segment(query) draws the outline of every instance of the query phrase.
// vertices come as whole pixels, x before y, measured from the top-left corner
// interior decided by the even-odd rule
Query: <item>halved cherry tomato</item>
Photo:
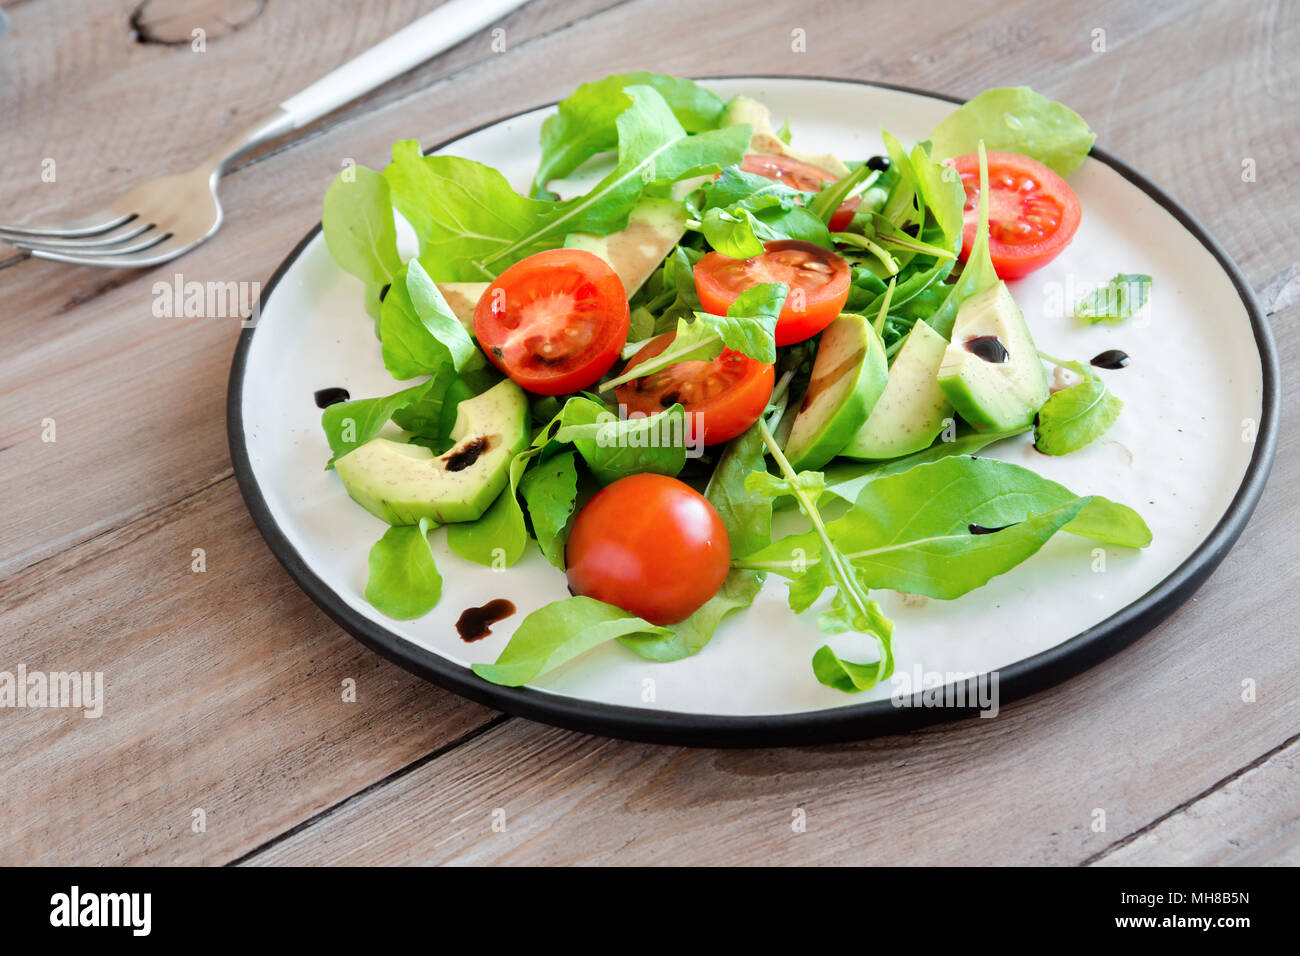
[[[613,365],[629,331],[629,304],[620,278],[604,260],[588,251],[557,249],[537,253],[507,268],[485,291],[474,309],[474,334],[493,364],[527,391],[545,395],[556,395],[576,391],[593,384]]]
[[[766,406],[774,385],[774,367],[732,350],[724,350],[715,360],[679,362],[618,387],[614,393],[627,411],[651,415],[680,402],[685,409],[690,440],[714,445],[735,437],[755,422]],[[657,337],[646,344],[628,362],[624,373],[661,352],[675,339],[675,330]]]
[[[715,509],[701,494],[675,478],[644,472],[620,479],[598,491],[577,515],[566,545],[567,578],[572,592],[617,606],[659,626],[675,623],[689,616],[716,593],[729,572],[730,546],[727,531]]]
[[[791,289],[776,326],[775,341],[778,346],[800,342],[820,332],[838,316],[847,299],[850,283],[849,264],[837,254],[812,243],[795,240],[766,242],[764,254],[748,259],[733,259],[714,251],[704,256],[694,269],[696,289],[705,311],[722,316],[741,293],[760,283],[784,282]]]
[[[766,154],[746,154],[740,167],[743,171],[777,181],[794,189],[809,192],[819,191],[824,183],[835,183],[840,177],[823,169],[788,157]],[[842,231],[848,227],[861,200],[861,196],[856,196],[841,204],[829,221],[828,226],[831,231]]]
[[[1029,157],[1014,153],[988,152],[990,253],[996,273],[1002,279],[1019,278],[1041,268],[1057,256],[1071,240],[1079,225],[1081,214],[1079,201],[1067,183],[1048,167]],[[978,219],[979,167],[978,154],[968,154],[949,161],[959,174],[966,192],[961,260],[965,261],[970,252]]]

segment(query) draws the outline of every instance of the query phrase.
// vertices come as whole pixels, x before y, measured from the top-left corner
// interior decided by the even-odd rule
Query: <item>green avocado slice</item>
[[[865,422],[885,388],[888,378],[888,366],[883,344],[870,323],[860,315],[846,313],[841,315],[822,333],[810,381],[783,450],[795,470],[817,470],[834,458]]]
[[[529,409],[525,393],[511,380],[504,380],[481,394],[460,402],[451,436],[456,444],[439,456],[426,447],[383,438],[374,438],[336,460],[335,467],[351,497],[373,514],[393,525],[417,524],[424,517],[440,524],[477,520],[507,486],[512,458],[529,443]]]
[[[939,386],[962,418],[979,431],[1010,431],[1028,426],[1049,396],[1048,380],[1027,325],[1004,281],[965,300],[959,308],[951,339],[936,376]]]
[[[745,96],[737,96],[727,104],[721,125],[725,127],[747,124],[752,128],[751,140],[747,153],[753,154],[782,156],[823,169],[841,178],[850,174],[849,168],[837,157],[832,154],[812,154],[788,146],[773,130],[770,109],[761,102]]]
[[[913,453],[929,447],[942,429],[954,410],[936,380],[936,372],[942,361],[948,342],[922,320],[917,320],[889,369],[888,383],[867,419],[840,454],[847,457],[866,460],[885,460]]]

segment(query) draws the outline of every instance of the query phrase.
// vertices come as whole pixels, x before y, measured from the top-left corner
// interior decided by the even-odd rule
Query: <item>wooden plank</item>
[[[1300,865],[1300,802],[1297,798],[1297,779],[1300,774],[1300,744],[1292,743],[1249,770],[1114,849],[1102,854],[1093,864],[1105,866],[1149,865],[1159,866]]]
[[[227,136],[330,71],[439,5],[437,0],[392,0],[383,4],[360,4],[337,0],[307,0],[259,5],[255,0],[150,0],[116,0],[88,5],[82,0],[37,0],[13,9],[0,74],[0,114],[5,117],[6,148],[0,154],[0,206],[6,219],[54,220],[81,215],[114,198],[138,180],[193,167]],[[486,30],[285,141],[291,142],[410,95],[475,64],[502,59]],[[499,23],[509,51],[617,2],[613,0],[534,0]],[[194,27],[206,28],[204,49],[196,52],[189,37]],[[244,24],[237,30],[224,29],[213,7],[223,7],[230,21]],[[55,160],[55,182],[41,178],[49,159]],[[183,40],[178,46],[149,42],[159,38]]]
[[[0,708],[0,819],[0,864],[222,863],[237,857],[344,798],[487,724],[494,714],[415,678],[368,651],[333,625],[282,571],[254,528],[232,479],[226,479],[163,511],[106,534],[0,583],[0,630],[5,636],[4,670],[101,672],[104,684],[102,717],[90,718],[72,709]],[[344,680],[355,680],[356,702],[344,701]],[[194,548],[204,549],[204,572],[194,572]],[[205,832],[194,833],[195,810],[204,811]]]

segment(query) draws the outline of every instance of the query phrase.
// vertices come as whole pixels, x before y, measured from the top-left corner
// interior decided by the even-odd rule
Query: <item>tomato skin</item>
[[[1060,254],[1076,233],[1081,217],[1081,208],[1076,195],[1066,182],[1048,167],[1029,157],[1014,153],[988,152],[987,157],[990,191],[989,201],[990,253],[996,273],[1002,279],[1020,278],[1045,266]],[[977,154],[968,154],[948,161],[960,175],[967,194],[964,221],[961,261],[965,262],[971,250],[978,219],[979,166]]]
[[[776,345],[781,346],[800,342],[821,332],[840,314],[849,294],[851,272],[847,262],[837,254],[812,243],[794,240],[766,242],[764,254],[745,260],[733,259],[716,252],[707,253],[695,267],[696,290],[706,311],[722,316],[741,293],[754,285],[766,282],[784,282],[791,288],[778,320],[775,336]]]
[[[652,375],[626,383],[616,389],[615,394],[628,413],[654,414],[680,401],[685,409],[689,441],[707,445],[724,442],[746,430],[764,411],[774,386],[774,366],[756,361],[739,352],[725,350],[716,360],[678,363]],[[660,353],[675,339],[676,331],[659,336],[647,343],[629,361],[623,373]],[[707,389],[710,375],[714,377],[716,387]]]
[[[596,382],[613,365],[627,337],[630,323],[629,306],[621,280],[608,263],[590,252],[572,249],[556,249],[539,252],[507,268],[486,290],[476,306],[473,323],[476,339],[494,365],[527,391],[544,395],[558,395],[580,390]]]
[[[740,167],[742,171],[757,175],[780,182],[792,188],[807,192],[815,192],[821,189],[823,183],[838,182],[839,176],[821,168],[787,157],[768,154],[745,154]],[[862,197],[858,196],[843,202],[829,220],[828,227],[831,231],[843,231],[850,223]]]
[[[666,625],[682,621],[711,598],[721,586],[730,568],[730,546],[726,528],[714,508],[704,497],[678,479],[646,472],[620,479],[598,491],[576,516],[566,547],[568,585],[574,593],[612,604],[655,624]]]

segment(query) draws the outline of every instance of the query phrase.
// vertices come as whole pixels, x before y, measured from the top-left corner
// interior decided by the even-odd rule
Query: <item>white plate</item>
[[[1043,457],[1026,438],[992,452],[1082,492],[1103,495],[1138,509],[1153,530],[1154,543],[1144,551],[1100,550],[1084,539],[1060,534],[1025,564],[958,600],[912,606],[892,591],[877,594],[894,621],[898,675],[999,674],[1002,702],[1057,682],[1127,645],[1164,617],[1207,576],[1239,534],[1263,487],[1276,439],[1277,375],[1269,330],[1236,267],[1185,211],[1126,166],[1096,151],[1070,179],[1083,207],[1082,225],[1059,259],[1011,287],[1043,351],[1085,361],[1107,348],[1121,348],[1133,358],[1129,368],[1104,374],[1126,408],[1104,440],[1066,458]],[[368,550],[387,527],[352,502],[331,470],[313,392],[341,385],[355,398],[387,394],[399,388],[383,367],[359,282],[333,265],[318,227],[285,261],[266,288],[257,325],[244,332],[235,359],[229,394],[229,427],[234,466],[250,509],[276,555],[317,602],[359,639],[417,673],[503,710],[580,729],[644,739],[709,744],[766,744],[847,738],[940,720],[967,711],[894,708],[895,682],[853,697],[818,684],[810,671],[811,654],[826,641],[811,612],[797,617],[786,607],[784,582],[770,579],[751,610],[730,616],[698,656],[670,664],[650,664],[616,643],[595,650],[538,680],[532,689],[502,689],[478,680],[466,665],[494,660],[522,616],[567,594],[564,577],[533,548],[515,567],[498,572],[462,561],[435,535],[434,551],[445,582],[441,605],[420,621],[394,622],[363,600]],[[921,139],[953,106],[945,98],[845,80],[742,78],[705,81],[724,99],[744,92],[790,120],[797,147],[857,159],[883,152],[882,126],[908,144]],[[438,147],[495,166],[520,188],[530,181],[546,107],[508,118]],[[1150,311],[1124,326],[1084,328],[1068,317],[1068,307],[1085,289],[1122,271],[1153,276]],[[503,596],[519,610],[476,644],[461,642],[453,625],[462,611]]]

